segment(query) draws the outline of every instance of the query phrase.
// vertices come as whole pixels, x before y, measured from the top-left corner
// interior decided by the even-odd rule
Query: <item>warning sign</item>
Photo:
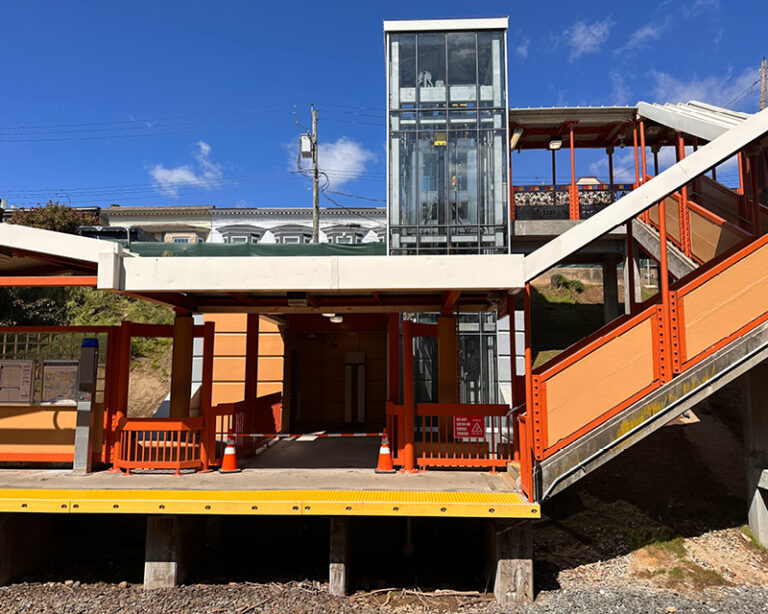
[[[454,438],[460,438],[485,439],[484,418],[481,416],[454,416]]]

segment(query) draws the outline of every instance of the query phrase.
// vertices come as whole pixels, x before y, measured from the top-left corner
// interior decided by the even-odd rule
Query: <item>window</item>
[[[229,242],[233,244],[243,244],[248,243],[248,237],[245,235],[236,235],[229,238]]]
[[[188,243],[190,242],[190,238],[188,237],[173,237],[172,240],[173,243]]]
[[[282,243],[285,244],[297,244],[302,243],[301,237],[293,235],[291,236],[286,236],[282,237]]]
[[[337,236],[335,239],[335,243],[340,244],[353,244],[354,242],[354,238],[350,236]]]

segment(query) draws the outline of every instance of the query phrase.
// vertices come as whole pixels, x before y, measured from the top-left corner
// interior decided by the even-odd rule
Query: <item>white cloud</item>
[[[614,54],[621,54],[635,51],[643,48],[648,45],[651,41],[658,39],[666,28],[670,20],[667,20],[660,24],[653,22],[648,23],[634,31],[627,42],[622,46],[615,50]]]
[[[584,55],[592,54],[598,52],[609,36],[613,23],[612,18],[608,17],[603,20],[600,20],[593,23],[587,23],[583,21],[576,22],[571,28],[565,30],[563,34],[571,50],[569,58],[571,62]]]
[[[223,176],[221,165],[211,161],[211,145],[201,140],[196,143],[197,150],[194,154],[195,162],[190,164],[169,168],[162,164],[155,165],[147,169],[152,179],[153,185],[163,194],[176,198],[180,187],[214,188],[219,184]]]
[[[688,3],[683,10],[685,17],[689,18],[693,17],[702,12],[708,10],[717,11],[720,7],[720,0],[696,0],[692,3]]]
[[[347,137],[342,137],[334,142],[326,143],[320,142],[318,146],[318,167],[328,178],[329,184],[336,188],[359,177],[366,169],[366,163],[375,159],[375,154],[365,148],[359,143]],[[303,158],[302,165],[305,170],[311,169],[311,161]]]
[[[730,70],[725,75],[699,78],[695,76],[688,80],[676,78],[668,73],[653,71],[652,75],[655,81],[655,85],[652,94],[654,101],[675,103],[695,100],[721,106],[744,110],[756,110],[757,94],[752,95],[745,92],[751,88],[758,79],[758,68],[748,68],[739,75],[735,77]]]
[[[530,42],[530,38],[525,37],[520,40],[520,43],[516,46],[514,51],[517,56],[525,60],[528,56]]]

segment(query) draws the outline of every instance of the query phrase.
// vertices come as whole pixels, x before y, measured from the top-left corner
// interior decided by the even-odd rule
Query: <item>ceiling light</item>
[[[335,317],[335,313],[322,313],[323,316],[328,318],[332,318]]]
[[[330,316],[330,321],[335,324],[339,324],[343,322],[343,316],[341,315],[335,315],[331,317]]]
[[[562,147],[563,142],[562,138],[556,137],[550,140],[548,144],[548,148],[553,151],[558,150]]]
[[[523,133],[523,128],[515,128],[511,136],[510,141],[510,151],[515,150],[518,144]]]

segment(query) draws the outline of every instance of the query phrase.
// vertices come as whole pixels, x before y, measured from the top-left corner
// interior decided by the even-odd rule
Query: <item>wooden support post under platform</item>
[[[532,602],[534,597],[532,520],[488,520],[488,528],[490,565],[494,578],[493,591],[498,604],[505,608],[516,606],[526,602]]]
[[[330,517],[330,552],[329,575],[329,591],[333,596],[347,596],[349,581],[350,526],[350,519],[345,517]]]

